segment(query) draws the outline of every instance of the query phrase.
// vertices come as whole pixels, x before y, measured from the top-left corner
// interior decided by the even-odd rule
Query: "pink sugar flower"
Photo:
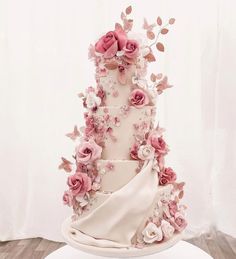
[[[178,213],[176,213],[176,215],[169,221],[171,225],[175,228],[176,231],[181,232],[186,228],[187,224],[186,220],[185,219],[182,214]]]
[[[102,87],[98,86],[97,95],[101,100],[101,101],[104,105],[104,101],[106,97],[106,94]]]
[[[69,207],[73,206],[74,202],[72,193],[70,192],[72,191],[65,191],[63,197],[63,201],[64,205],[68,205]]]
[[[104,56],[104,58],[111,58],[115,56],[117,52],[117,51],[121,51],[124,47],[126,45],[127,39],[126,33],[121,29],[113,31],[110,31],[100,38],[96,44],[95,45],[95,50],[98,52],[103,54]]]
[[[93,139],[91,139],[87,141],[86,140],[82,140],[80,144],[76,148],[76,161],[85,164],[87,164],[96,160],[100,158],[101,156],[102,148],[98,145],[96,143]]]
[[[130,157],[135,160],[139,160],[138,154],[139,146],[139,145],[135,143],[132,147],[130,151]]]
[[[173,170],[173,169],[169,167],[170,168],[166,168],[162,170],[159,174],[159,181],[160,185],[165,185],[170,183],[174,183],[172,182],[176,181],[176,174]]]
[[[125,56],[130,59],[135,59],[137,57],[139,50],[139,45],[137,41],[133,40],[127,40],[126,44],[123,50],[125,51],[124,56]]]
[[[178,209],[177,202],[175,201],[171,201],[173,200],[169,201],[168,205],[169,209],[170,215],[173,216],[177,213]]]
[[[92,182],[91,184],[91,179],[86,173],[82,173],[78,172],[73,175],[69,177],[67,183],[70,189],[73,196],[82,196],[82,198],[85,194],[86,193],[91,190],[91,188]]]
[[[169,150],[167,145],[163,138],[156,132],[154,132],[150,135],[149,135],[148,139],[148,143],[150,143],[154,148],[157,155],[165,155],[167,154]]]
[[[137,108],[142,108],[144,106],[149,104],[149,99],[148,95],[142,90],[140,89],[136,89],[132,91],[130,95],[129,100],[130,104],[136,107]]]

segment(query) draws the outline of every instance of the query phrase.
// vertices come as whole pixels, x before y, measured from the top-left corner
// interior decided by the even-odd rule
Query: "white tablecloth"
[[[160,253],[147,256],[139,257],[137,258],[148,259],[212,259],[212,257],[207,254],[207,253],[195,246],[190,244],[190,243],[182,241],[180,241],[174,246],[173,247],[161,252]],[[53,253],[46,257],[46,259],[81,259],[106,259],[109,257],[104,257],[92,255],[93,254],[88,254],[79,250],[77,250],[69,246],[65,246],[61,248],[53,252]]]

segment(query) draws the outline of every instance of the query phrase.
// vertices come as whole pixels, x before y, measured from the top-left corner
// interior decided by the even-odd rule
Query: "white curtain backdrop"
[[[195,235],[215,226],[220,230],[236,237],[236,118],[235,114],[236,106],[236,30],[235,1],[217,0],[200,1],[186,0],[173,1],[169,0],[139,0],[134,1],[98,0],[81,1],[75,0],[20,0],[0,0],[0,147],[1,172],[0,177],[0,240],[7,240],[34,237],[42,237],[53,240],[61,241],[60,224],[72,211],[62,205],[61,197],[66,186],[66,174],[57,169],[61,156],[70,157],[75,145],[64,135],[72,130],[74,125],[83,125],[83,110],[81,101],[76,95],[87,87],[95,84],[93,64],[87,59],[87,51],[89,44],[94,42],[100,35],[113,28],[114,23],[119,20],[121,10],[132,4],[136,30],[140,33],[144,15],[151,23],[159,15],[165,19],[176,17],[176,23],[165,38],[166,52],[158,54],[158,62],[150,67],[150,71],[166,73],[174,87],[159,97],[157,119],[162,127],[166,127],[166,139],[171,149],[168,158],[169,165],[176,169],[179,179],[187,181],[185,202],[188,206],[189,233]]]

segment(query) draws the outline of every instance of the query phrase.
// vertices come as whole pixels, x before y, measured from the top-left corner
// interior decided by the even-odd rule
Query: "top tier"
[[[157,91],[153,91],[148,86],[147,80],[145,79],[148,61],[146,57],[147,53],[150,53],[150,49],[143,45],[142,40],[140,37],[130,39],[126,33],[121,27],[116,25],[115,31],[111,31],[101,37],[95,45],[90,47],[90,55],[94,58],[96,67],[96,76],[97,88],[100,93],[100,97],[103,97],[102,102],[102,106],[113,106],[134,105],[134,101],[131,100],[136,92],[132,93],[135,89],[139,89],[138,95],[136,97],[136,107],[139,103],[140,108],[147,105],[152,106],[154,105]],[[148,98],[145,101],[143,98],[144,96]],[[142,99],[138,103],[138,98]]]
[[[162,35],[168,34],[169,29],[166,28],[173,24],[175,20],[172,17],[167,23],[163,23],[160,17],[157,18],[156,23],[150,24],[144,19],[143,29],[145,30],[145,34],[135,34],[131,33],[133,22],[129,17],[132,11],[132,7],[128,7],[121,15],[122,23],[116,23],[114,30],[109,31],[98,39],[94,45],[91,44],[89,50],[89,58],[94,61],[96,68],[96,87],[89,87],[84,95],[80,94],[83,99],[85,108],[87,108],[89,113],[95,113],[98,108],[106,106],[120,107],[125,105],[132,106],[136,108],[142,108],[145,106],[155,106],[155,102],[157,95],[162,93],[165,89],[170,87],[166,78],[161,74],[152,73],[150,77],[151,80],[147,80],[146,75],[148,63],[156,61],[153,47],[156,47],[158,51],[163,52],[164,46],[159,39]]]
[[[99,88],[103,90],[106,96],[104,101],[104,105],[109,106],[118,106],[129,105],[131,101],[129,101],[132,90],[140,88],[137,84],[137,77],[138,71],[142,70],[142,73],[147,72],[145,71],[146,61],[141,57],[137,60],[138,64],[127,64],[126,66],[120,65],[115,69],[110,70],[105,68],[105,67],[96,69],[103,73],[97,72],[96,77]],[[149,105],[153,105],[153,101],[150,100]],[[143,85],[147,83],[143,78]],[[147,89],[144,91],[150,96]],[[141,62],[145,67],[141,67]]]

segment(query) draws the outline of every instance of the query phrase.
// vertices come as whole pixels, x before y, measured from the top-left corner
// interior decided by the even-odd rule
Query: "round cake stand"
[[[149,259],[175,259],[173,258],[179,259],[177,258],[184,259],[212,259],[212,257],[207,254],[207,253],[195,246],[189,243],[184,241],[180,241],[174,246],[168,249],[156,254],[146,256],[138,257],[135,258]],[[46,257],[46,259],[66,259],[64,258],[72,259],[76,259],[80,258],[87,259],[106,259],[109,257],[103,257],[85,253],[85,252],[76,249],[67,245],[55,251]],[[119,254],[117,257],[112,257],[115,258],[119,258]]]

